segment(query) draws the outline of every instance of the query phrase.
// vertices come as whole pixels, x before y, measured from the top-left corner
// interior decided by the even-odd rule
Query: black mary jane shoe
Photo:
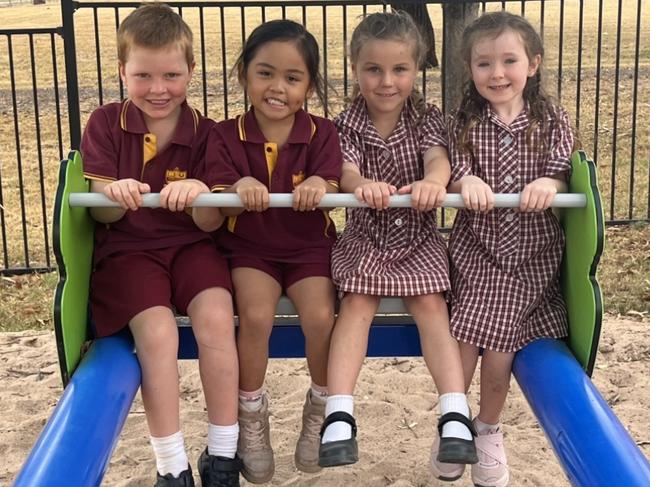
[[[349,424],[352,429],[352,434],[351,438],[345,440],[341,440],[325,443],[320,442],[318,464],[322,467],[329,467],[353,464],[358,461],[358,447],[356,438],[357,432],[355,418],[346,412],[338,411],[327,416],[324,421],[320,433],[321,439],[327,427],[334,422],[341,421]]]
[[[456,412],[451,412],[443,415],[439,418],[438,425],[438,432],[440,436],[440,444],[437,457],[437,461],[443,463],[466,464],[474,464],[478,462],[478,458],[474,441],[455,437],[442,437],[443,426],[450,421],[456,421],[461,423],[466,426],[471,433],[473,437],[477,436],[473,423],[465,416]]]

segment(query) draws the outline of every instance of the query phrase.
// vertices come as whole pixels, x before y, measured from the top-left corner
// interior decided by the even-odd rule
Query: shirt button
[[[514,179],[511,175],[507,175],[504,179],[504,182],[507,184],[511,184],[514,180]]]
[[[395,218],[394,224],[399,227],[400,226],[403,224],[403,220],[401,218],[397,218],[396,220]]]
[[[503,138],[502,143],[503,145],[508,146],[512,141],[513,140],[511,136],[509,135],[507,135]]]
[[[267,147],[266,150],[266,152],[270,152],[268,153],[272,152],[273,149],[271,147]]]
[[[504,218],[506,222],[512,222],[515,218],[515,214],[512,212],[510,212],[506,214]]]

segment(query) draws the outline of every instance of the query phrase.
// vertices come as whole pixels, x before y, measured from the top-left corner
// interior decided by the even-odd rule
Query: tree
[[[426,55],[425,64],[431,67],[438,67],[439,63],[435,51],[435,36],[431,20],[428,12],[426,3],[422,1],[418,2],[412,0],[410,1],[396,1],[390,3],[392,9],[404,11],[410,15],[419,27],[422,35],[426,44],[429,48]]]
[[[460,57],[459,51],[463,30],[478,14],[478,3],[451,2],[443,4],[443,14],[444,22],[443,37],[444,41],[442,75],[443,105],[446,112],[458,107],[461,101],[463,86],[462,80],[464,75],[465,63]]]

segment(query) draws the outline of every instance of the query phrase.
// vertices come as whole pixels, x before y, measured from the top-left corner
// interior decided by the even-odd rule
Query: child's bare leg
[[[245,267],[239,267],[232,270],[232,278],[236,295],[236,302],[239,319],[239,328],[237,336],[237,345],[240,368],[239,386],[242,391],[254,391],[259,389],[263,386],[268,360],[268,344],[274,320],[276,307],[282,291],[278,282],[269,275],[259,270]]]
[[[334,314],[335,292],[334,287],[330,279],[325,277],[309,277],[295,283],[287,289],[287,294],[294,304],[300,318],[301,327],[305,336],[305,345],[306,357],[311,377],[314,383],[321,386],[327,386],[327,367],[331,336],[334,323]]]
[[[171,474],[176,477],[183,471],[187,469],[188,461],[182,434],[180,430],[179,409],[179,394],[177,361],[178,343],[178,333],[175,319],[170,309],[162,306],[156,306],[138,313],[130,322],[130,328],[135,339],[136,350],[142,373],[141,393],[156,460],[157,471],[161,475]]]
[[[379,304],[380,297],[350,293],[343,298],[333,333],[328,364],[328,382],[329,394],[325,412],[326,418],[325,422],[326,426],[322,436],[319,451],[319,465],[326,467],[355,463],[358,459],[358,453],[356,439],[352,428],[355,423],[353,417],[353,393],[367,350],[369,329]]]
[[[268,401],[263,389],[264,380],[268,361],[268,345],[277,306],[281,293],[281,285],[268,274],[253,268],[239,267],[232,270],[232,279],[234,284],[239,322],[237,341],[239,361],[239,425],[240,429],[238,447],[238,454],[243,463],[242,474],[250,483],[262,483],[270,481],[274,473],[274,457],[270,439],[270,431]]]
[[[172,312],[168,307],[156,306],[138,313],[130,322],[130,328],[134,337],[136,350],[142,373],[141,391],[148,424],[151,435],[155,437],[163,437],[179,431],[179,394],[177,356],[178,350],[178,334],[176,322]]]
[[[447,305],[441,294],[430,294],[428,295],[404,297],[404,301],[418,328],[422,350],[424,360],[434,380],[439,394],[451,392],[465,392],[464,381],[458,343],[451,335],[449,329],[449,319]]]
[[[319,471],[318,458],[320,431],[324,418],[327,395],[327,365],[332,329],[334,325],[334,312],[335,294],[334,287],[330,279],[322,276],[303,278],[287,288],[287,294],[294,304],[300,318],[300,322],[305,338],[306,357],[312,381],[311,387],[306,397],[302,414],[302,425],[294,456],[295,465],[299,470],[310,473]]]
[[[238,413],[238,360],[235,340],[233,310],[231,294],[226,289],[214,287],[201,292],[189,303],[188,310],[198,347],[200,372],[209,420],[207,450],[209,455],[233,459],[236,453],[239,430],[237,419]]]
[[[330,395],[352,395],[364,360],[367,352],[369,329],[379,304],[379,296],[364,295],[351,293],[346,295],[341,302],[339,313],[332,335],[328,366],[328,387]]]
[[[500,421],[500,417],[503,409],[509,388],[512,363],[515,353],[507,353],[485,350],[481,362],[480,397],[480,411],[474,422],[478,435],[476,439],[476,445],[478,452],[479,462],[472,466],[472,477],[475,484],[480,485],[494,485],[503,486],[507,485],[509,478],[509,472]]]
[[[480,397],[480,409],[478,417],[484,423],[493,425],[499,423],[501,415],[509,389],[512,366],[514,358],[514,353],[506,353],[489,350],[485,350],[481,362]]]
[[[469,391],[477,365],[479,354],[479,347],[465,342],[459,342],[460,352],[465,382],[465,388],[466,392]]]
[[[465,393],[465,384],[458,343],[451,335],[449,328],[449,319],[447,305],[442,295],[438,293],[426,295],[405,297],[404,301],[418,327],[423,356],[438,390],[440,417],[439,426],[441,430],[440,439],[435,439],[432,451],[435,455],[437,469],[433,473],[443,473],[439,463],[455,464],[475,463],[477,459],[472,432],[469,409]]]

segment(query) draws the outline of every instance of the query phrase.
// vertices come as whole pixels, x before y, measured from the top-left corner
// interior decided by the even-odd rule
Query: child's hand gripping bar
[[[233,193],[211,194],[205,193],[198,196],[190,206],[195,207],[243,207],[239,196]],[[69,199],[70,206],[77,207],[118,207],[120,206],[101,193],[71,193]],[[353,194],[340,194],[327,194],[322,197],[319,207],[323,208],[346,207],[368,207],[365,203],[359,202]],[[586,195],[577,193],[559,193],[554,198],[551,207],[578,208],[586,206]],[[511,194],[495,194],[495,207],[506,208],[515,208],[520,206],[520,193]],[[274,193],[269,195],[270,201],[269,207],[292,207],[293,197],[292,193]],[[442,206],[449,208],[464,208],[465,206],[460,194],[452,193],[445,196]],[[390,197],[389,207],[412,207],[411,195],[395,195]],[[143,207],[159,207],[159,193],[154,193],[143,194]]]

